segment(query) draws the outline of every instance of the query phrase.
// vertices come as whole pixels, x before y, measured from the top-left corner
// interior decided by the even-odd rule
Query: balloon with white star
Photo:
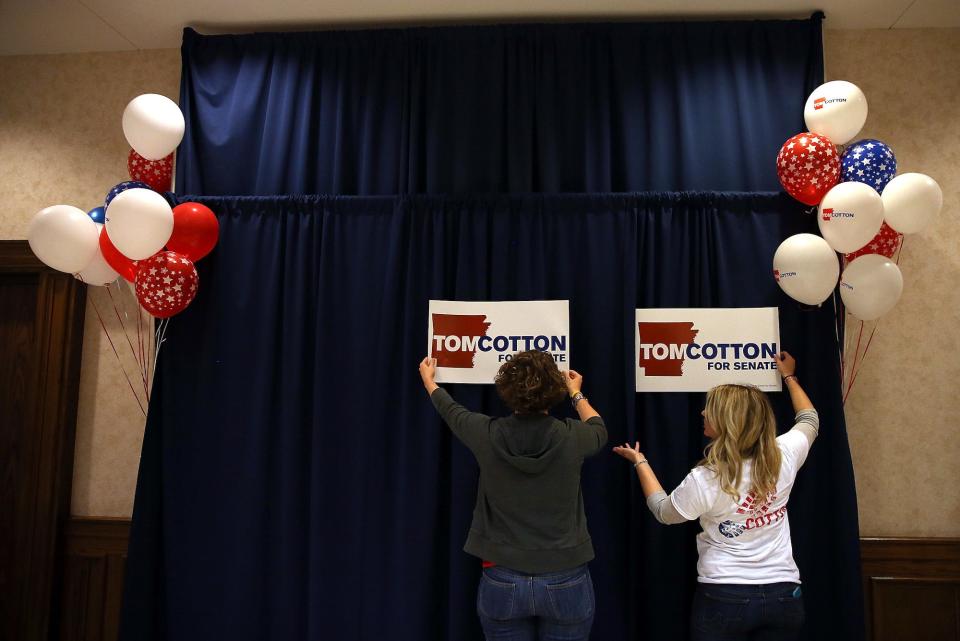
[[[897,164],[895,156],[889,146],[879,140],[871,139],[864,139],[851,144],[844,152],[841,157],[841,182],[860,182],[868,185],[881,194],[886,185],[896,176]]]
[[[180,312],[190,304],[196,295],[199,281],[197,273],[192,261],[181,255],[170,251],[161,251],[147,260],[139,261],[135,281],[136,296],[143,308],[156,318],[168,318]]]
[[[891,259],[901,246],[903,235],[895,231],[884,222],[881,226],[880,230],[874,238],[857,251],[845,254],[845,259],[848,263],[863,255],[870,254],[878,254]]]
[[[807,205],[817,205],[827,192],[839,182],[841,168],[840,159],[835,147],[828,138],[809,132],[805,132],[792,137],[783,144],[777,156],[777,171],[780,182],[789,195]]]

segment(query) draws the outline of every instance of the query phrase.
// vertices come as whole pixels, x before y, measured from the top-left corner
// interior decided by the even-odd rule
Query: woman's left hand
[[[646,458],[639,450],[639,443],[638,440],[632,448],[628,442],[621,446],[615,446],[613,449],[614,452],[634,464]]]

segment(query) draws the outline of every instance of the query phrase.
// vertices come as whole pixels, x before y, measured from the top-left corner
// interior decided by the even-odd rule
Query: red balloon
[[[809,132],[796,135],[787,140],[781,148],[777,158],[778,177],[785,190],[794,198],[807,205],[818,205],[829,190],[839,182],[841,167],[841,161],[835,147],[828,138]]]
[[[845,256],[846,261],[849,262],[862,255],[867,254],[880,254],[891,259],[899,247],[903,238],[903,234],[897,232],[890,227],[884,222],[876,236],[862,248]]]
[[[207,207],[201,204],[193,202],[185,202],[173,208],[174,228],[171,236],[166,245],[169,250],[179,253],[193,261],[198,261],[209,253],[217,243],[219,232],[219,225],[215,214]]]
[[[167,318],[180,312],[190,304],[196,295],[199,279],[192,261],[181,255],[171,251],[162,251],[147,259],[139,261],[135,283],[135,288],[138,301],[150,314],[157,318]]]
[[[137,261],[132,260],[120,252],[112,243],[109,238],[105,226],[100,231],[99,242],[100,250],[103,257],[107,264],[125,279],[130,282],[134,281],[137,270]]]
[[[142,157],[131,148],[128,158],[127,167],[131,180],[144,182],[152,189],[158,192],[170,191],[172,184],[173,153],[159,160],[149,160]]]

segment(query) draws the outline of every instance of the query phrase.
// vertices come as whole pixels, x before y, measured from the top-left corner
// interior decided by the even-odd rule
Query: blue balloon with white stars
[[[125,181],[116,185],[109,191],[105,201],[104,207],[108,208],[113,199],[122,192],[134,188],[141,188],[150,189],[149,185],[139,181]]]
[[[105,224],[105,207],[99,206],[87,212],[88,216],[96,223],[101,224]]]
[[[897,166],[896,158],[889,146],[879,140],[871,139],[865,139],[850,144],[843,153],[841,157],[841,182],[857,181],[873,187],[879,194],[896,174]]]

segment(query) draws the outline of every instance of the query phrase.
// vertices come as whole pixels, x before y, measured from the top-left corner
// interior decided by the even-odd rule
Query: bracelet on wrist
[[[642,464],[648,464],[648,460],[645,458],[642,459],[634,463],[633,468],[637,468]]]
[[[571,398],[571,403],[575,410],[576,409],[577,403],[582,400],[586,400],[586,397],[578,390]]]
[[[798,379],[796,375],[795,374],[791,374],[783,377],[783,381],[785,384],[788,380],[792,379],[798,381]]]

